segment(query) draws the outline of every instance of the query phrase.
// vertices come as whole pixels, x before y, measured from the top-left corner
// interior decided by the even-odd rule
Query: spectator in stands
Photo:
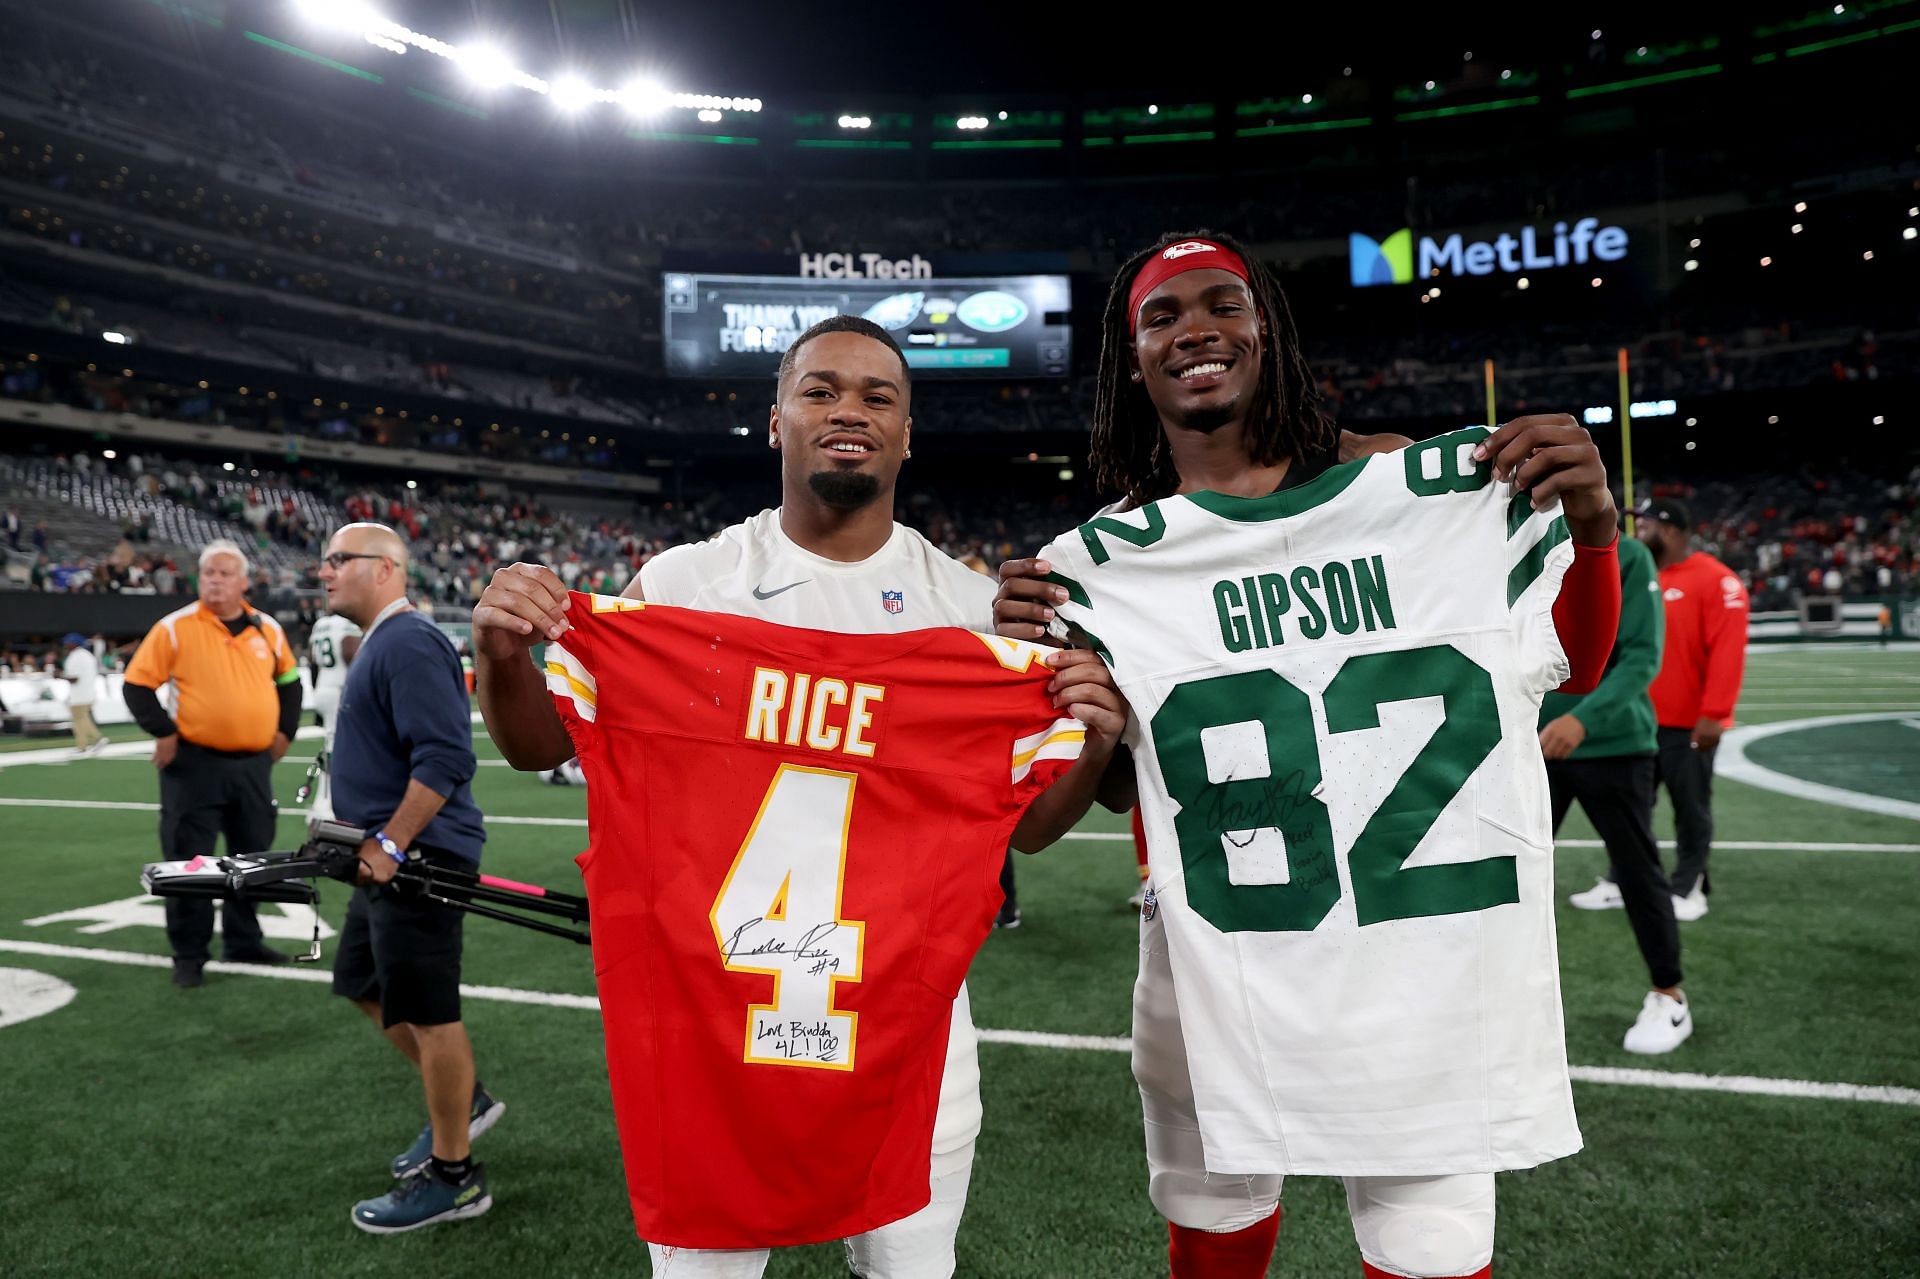
[[[76,750],[83,754],[94,754],[107,743],[96,725],[92,714],[100,678],[99,662],[86,637],[74,631],[62,637],[65,654],[61,672],[70,683],[68,703]]]
[[[1749,597],[1739,578],[1717,559],[1693,547],[1691,516],[1686,505],[1671,499],[1652,499],[1638,510],[1640,537],[1654,553],[1665,603],[1665,636],[1662,666],[1650,689],[1658,725],[1658,771],[1674,806],[1676,833],[1676,865],[1672,879],[1675,917],[1686,923],[1706,914],[1711,885],[1706,871],[1712,836],[1711,790],[1714,754],[1724,729],[1731,725],[1741,683],[1748,632]]]
[[[20,541],[22,524],[16,508],[9,506],[2,521],[0,521],[0,532],[4,533],[10,549],[16,551],[20,550]]]
[[[156,739],[153,761],[159,772],[161,796],[160,851],[170,860],[212,854],[223,832],[229,854],[260,852],[272,846],[277,820],[270,769],[286,752],[300,719],[302,692],[293,651],[277,621],[254,610],[244,595],[248,559],[236,543],[217,539],[200,552],[199,601],[166,616],[149,630],[127,671],[124,688],[128,708],[139,725]],[[213,904],[206,899],[166,898],[167,933],[173,950],[173,984],[182,988],[201,987],[212,936]],[[232,962],[282,964],[288,957],[267,947],[252,903],[230,899],[222,905],[223,957]],[[171,682],[178,700],[172,716],[161,706],[157,690]]]

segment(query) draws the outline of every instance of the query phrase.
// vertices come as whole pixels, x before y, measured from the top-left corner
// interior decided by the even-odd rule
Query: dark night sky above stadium
[[[1182,89],[1220,98],[1290,80],[1321,81],[1354,63],[1361,75],[1435,75],[1458,69],[1463,52],[1476,50],[1476,60],[1577,61],[1586,56],[1590,29],[1612,27],[1608,40],[1690,38],[1759,21],[1763,12],[1798,14],[1807,2],[1730,6],[1694,4],[1481,5],[1388,3],[1383,0],[1286,0],[1213,6],[1113,0],[1099,4],[991,3],[968,0],[811,3],[722,0],[392,0],[391,17],[454,41],[479,30],[510,43],[526,59],[546,66],[548,54],[612,77],[643,63],[670,81],[721,93],[868,92],[922,95],[992,90],[1009,93],[1163,93]]]

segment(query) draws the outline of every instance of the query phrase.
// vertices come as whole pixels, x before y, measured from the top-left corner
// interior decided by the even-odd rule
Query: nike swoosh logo
[[[765,590],[756,586],[752,591],[754,598],[761,601],[768,600],[785,592],[807,583],[811,579],[801,579],[803,580],[772,590]]]
[[[1684,1013],[1682,1016],[1671,1018],[1671,1024],[1676,1028],[1683,1024],[1686,1019]]]

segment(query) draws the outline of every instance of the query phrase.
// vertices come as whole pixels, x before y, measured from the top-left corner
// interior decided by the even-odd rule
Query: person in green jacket
[[[1681,989],[1680,943],[1670,882],[1662,866],[1652,828],[1656,778],[1656,720],[1648,688],[1660,668],[1663,650],[1664,609],[1652,553],[1636,540],[1623,537],[1618,545],[1623,587],[1620,623],[1609,664],[1597,688],[1584,695],[1549,693],[1542,703],[1539,735],[1550,784],[1555,832],[1576,799],[1609,850],[1611,870],[1593,889],[1572,895],[1571,904],[1584,909],[1624,907],[1650,974],[1651,989],[1622,1046],[1635,1053],[1654,1054],[1670,1052],[1693,1033],[1692,1012]]]

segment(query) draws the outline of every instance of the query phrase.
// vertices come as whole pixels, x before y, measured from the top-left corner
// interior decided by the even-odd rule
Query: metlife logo
[[[1532,227],[1521,228],[1517,235],[1503,232],[1491,240],[1467,241],[1457,232],[1440,241],[1431,236],[1420,236],[1416,249],[1412,230],[1406,227],[1379,241],[1358,233],[1350,234],[1350,270],[1353,287],[1408,283],[1435,275],[1474,276],[1544,270],[1599,261],[1620,261],[1628,252],[1628,233],[1620,226],[1601,227],[1597,219],[1585,217],[1573,223],[1555,222],[1549,239]]]

